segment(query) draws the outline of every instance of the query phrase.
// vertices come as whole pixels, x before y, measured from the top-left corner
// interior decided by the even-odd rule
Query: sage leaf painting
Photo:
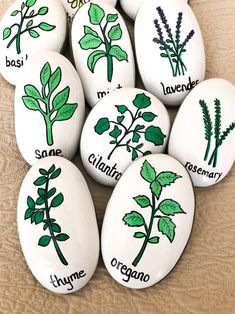
[[[57,67],[54,72],[53,72],[49,63],[47,61],[42,68],[40,74],[40,79],[41,85],[38,89],[36,86],[29,84],[24,86],[24,90],[25,94],[22,98],[22,100],[27,109],[34,111],[38,111],[42,115],[46,128],[46,140],[48,145],[50,146],[54,144],[53,130],[53,126],[56,122],[68,120],[72,117],[78,106],[78,103],[68,103],[70,92],[70,87],[68,86],[59,91],[56,90],[60,84],[62,77],[62,72],[60,67]]]
[[[214,122],[214,126],[211,118],[211,114],[205,101],[201,99],[199,102],[202,112],[204,125],[205,139],[207,142],[207,144],[204,157],[204,161],[207,161],[208,159],[209,158],[208,165],[213,165],[211,166],[215,168],[217,166],[218,156],[219,149],[229,135],[235,128],[235,121],[231,122],[224,131],[221,132],[222,115],[221,110],[221,103],[219,99],[215,99],[214,102],[214,115],[215,119]],[[215,144],[210,157],[209,156],[209,154],[211,150],[211,144],[213,133],[214,135],[214,140]]]
[[[63,254],[61,250],[58,242],[62,242],[67,241],[70,237],[66,233],[62,233],[61,228],[56,219],[51,217],[51,211],[60,206],[64,201],[64,197],[62,193],[55,194],[57,191],[55,187],[50,186],[52,180],[56,179],[60,176],[61,172],[61,168],[56,168],[54,164],[47,170],[45,169],[39,169],[40,176],[34,181],[34,185],[38,188],[37,192],[38,196],[37,199],[34,199],[30,196],[27,197],[27,207],[24,218],[26,220],[30,220],[31,224],[37,225],[42,224],[43,226],[43,231],[48,233],[40,237],[38,241],[38,246],[42,247],[46,247],[51,244],[53,245],[59,259],[62,264],[67,266],[68,263]]]
[[[173,172],[167,171],[157,173],[156,169],[146,160],[145,160],[141,168],[140,174],[142,179],[146,181],[148,185],[149,195],[138,195],[133,197],[133,201],[139,206],[141,212],[134,210],[125,214],[122,219],[125,225],[134,228],[142,228],[142,230],[134,233],[133,237],[139,240],[144,240],[139,251],[132,263],[135,268],[141,260],[148,245],[157,244],[161,241],[161,235],[166,236],[170,243],[174,242],[176,226],[172,217],[179,214],[186,214],[179,203],[175,200],[167,198],[160,201],[162,189],[177,183],[175,181],[183,177]],[[147,215],[147,208],[149,208],[149,217],[147,220],[143,217]]]
[[[110,83],[112,81],[114,64],[114,58],[118,61],[124,61],[128,62],[128,54],[118,45],[115,43],[122,38],[122,31],[121,27],[119,23],[113,25],[111,24],[116,22],[118,18],[118,14],[106,14],[104,10],[99,5],[91,3],[88,13],[89,17],[90,23],[96,27],[92,28],[86,25],[84,27],[84,36],[79,40],[79,44],[82,50],[95,50],[90,53],[87,59],[87,66],[90,71],[94,73],[97,62],[101,59],[106,58],[107,62],[107,79]]]
[[[38,38],[40,35],[40,31],[45,31],[49,32],[56,28],[56,26],[45,22],[36,23],[34,22],[36,17],[47,15],[49,10],[47,6],[42,7],[35,11],[34,6],[37,2],[37,0],[28,0],[22,3],[19,9],[15,10],[11,13],[11,17],[19,19],[13,23],[10,27],[6,27],[3,31],[3,40],[7,39],[12,35],[13,35],[11,39],[7,45],[7,48],[10,48],[13,43],[16,42],[16,50],[17,54],[21,54],[21,39],[22,35],[27,34],[32,38]],[[35,20],[38,21],[38,19]]]
[[[141,124],[141,120],[150,123],[154,121],[157,116],[150,111],[143,111],[151,105],[151,99],[145,93],[141,93],[136,95],[134,100],[132,102],[133,108],[130,108],[125,105],[117,105],[116,107],[118,114],[115,122],[106,117],[100,118],[97,122],[94,128],[95,132],[99,135],[103,135],[106,131],[110,130],[109,135],[111,139],[109,143],[113,146],[108,156],[108,161],[116,149],[121,148],[125,148],[127,152],[131,154],[131,158],[133,161],[141,155],[147,155],[151,153],[150,151],[145,151],[143,148],[144,144],[143,142],[143,138],[147,141],[152,143],[156,146],[163,145],[166,135],[164,135],[161,129],[154,124],[147,127],[143,124]]]
[[[153,38],[153,42],[159,45],[160,52],[160,56],[167,59],[171,67],[173,77],[183,75],[187,72],[187,68],[183,60],[182,56],[186,51],[186,46],[195,34],[194,30],[189,31],[186,37],[182,41],[182,33],[181,29],[183,21],[183,13],[179,11],[176,24],[175,34],[174,36],[172,30],[169,25],[165,14],[162,8],[160,6],[156,8],[159,18],[154,20],[154,24],[158,37]]]

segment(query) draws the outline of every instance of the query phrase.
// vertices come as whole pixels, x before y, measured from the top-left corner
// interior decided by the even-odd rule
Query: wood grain
[[[79,292],[71,295],[61,296],[51,293],[42,287],[33,277],[25,262],[20,246],[17,232],[16,215],[17,199],[21,183],[29,168],[19,153],[15,139],[13,102],[15,89],[0,77],[0,229],[0,313],[58,313],[100,313],[104,314],[117,313],[158,313],[163,314],[167,313],[176,314],[188,313],[193,314],[203,313],[212,314],[232,314],[235,310],[235,167],[233,167],[228,176],[219,184],[209,188],[195,190],[197,207],[192,235],[181,259],[172,272],[162,281],[153,287],[142,291],[130,290],[114,282],[105,269],[101,258],[96,272],[89,284]],[[222,77],[229,80],[235,84],[235,0],[191,0],[190,4],[196,15],[203,32],[206,50],[207,64],[206,78],[217,77]],[[111,188],[102,186],[93,181],[85,172],[78,154],[73,161],[84,174],[86,178],[94,200],[99,227],[101,226],[107,202],[112,192]],[[0,0],[0,18],[2,16],[13,0]],[[130,32],[133,39],[133,24],[124,14]],[[176,109],[169,109],[172,121],[177,111]],[[139,77],[137,85],[142,86]],[[122,11],[118,5],[118,10]]]

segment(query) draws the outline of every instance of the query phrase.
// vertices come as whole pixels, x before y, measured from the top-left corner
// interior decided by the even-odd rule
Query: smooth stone
[[[135,22],[135,40],[136,54],[139,71],[146,89],[160,99],[164,104],[173,106],[180,105],[186,96],[198,83],[204,79],[205,73],[205,54],[202,34],[196,18],[192,10],[185,0],[177,0],[171,1],[171,4],[164,0],[146,0],[140,8],[137,14]]]
[[[69,61],[63,56],[58,53],[50,51],[45,51],[33,56],[22,71],[21,79],[16,86],[15,97],[15,128],[17,143],[20,151],[24,159],[31,165],[43,157],[52,156],[62,156],[68,159],[72,159],[76,153],[79,143],[80,136],[83,124],[85,111],[84,96],[80,79],[75,69]],[[49,103],[48,109],[46,103]]]
[[[45,1],[41,0],[26,0],[28,1],[17,0],[11,5],[2,18],[0,25],[0,33],[2,34],[0,38],[0,71],[2,75],[10,84],[15,85],[19,79],[21,70],[31,57],[34,54],[44,50],[51,50],[59,52],[62,50],[65,42],[67,33],[66,20],[66,14],[60,2],[56,0]]]
[[[92,199],[87,185],[84,178],[76,166],[66,159],[59,157],[49,157],[40,161],[31,168],[24,179],[19,194],[17,214],[18,229],[20,241],[23,253],[27,263],[31,271],[37,280],[46,288],[56,293],[65,294],[77,291],[86,285],[95,271],[97,265],[99,253],[99,237],[94,207]]]
[[[190,178],[184,167],[176,160],[169,156],[161,154],[155,154],[140,158],[131,165],[125,172],[117,184],[109,201],[106,210],[102,228],[101,241],[101,247],[103,259],[106,267],[111,276],[119,283],[129,288],[140,289],[149,287],[157,283],[165,277],[175,266],[184,250],[189,238],[193,224],[195,205],[194,192]]]
[[[78,10],[86,3],[91,1],[89,0],[59,0],[63,6],[65,10],[67,15],[67,19],[70,26],[72,25],[73,18]],[[105,1],[114,7],[116,6],[117,0],[101,0],[101,2]]]
[[[144,90],[132,88],[124,88],[113,92],[103,98],[91,111],[84,125],[81,138],[80,147],[81,156],[83,164],[89,175],[99,183],[112,186],[117,183],[125,169],[136,159],[146,154],[153,153],[162,153],[165,149],[168,139],[170,128],[170,120],[166,109],[162,103],[154,96]]]
[[[82,6],[75,16],[72,27],[72,51],[77,70],[81,78],[85,93],[85,96],[90,106],[94,107],[96,103],[108,93],[118,88],[125,87],[135,87],[135,66],[132,48],[129,34],[123,19],[117,10],[107,3],[99,1],[93,1]]]
[[[223,79],[215,78],[206,80],[198,85],[185,99],[179,110],[171,131],[168,150],[169,154],[179,160],[185,167],[192,179],[194,186],[205,187],[213,185],[221,181],[228,173],[232,167],[235,159],[235,108],[234,104],[235,94],[235,86],[231,83]]]

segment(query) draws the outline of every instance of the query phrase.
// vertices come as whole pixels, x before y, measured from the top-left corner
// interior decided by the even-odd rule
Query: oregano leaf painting
[[[23,1],[21,7],[11,13],[11,15],[14,19],[12,26],[6,27],[3,31],[3,40],[5,40],[13,34],[12,38],[10,40],[7,44],[7,48],[10,48],[15,42],[15,47],[17,54],[21,54],[21,41],[22,37],[26,37],[25,34],[29,34],[31,38],[38,38],[40,35],[40,30],[48,32],[53,31],[57,26],[44,22],[38,23],[38,19],[35,17],[41,16],[45,16],[48,14],[49,8],[45,6],[38,9],[31,9],[37,2],[37,0],[28,0],[24,3]]]
[[[51,210],[56,207],[59,207],[64,201],[64,197],[61,192],[56,195],[51,201],[50,197],[56,193],[57,189],[51,186],[52,182],[51,180],[58,178],[61,173],[61,168],[56,168],[54,164],[48,169],[39,169],[40,176],[35,179],[34,183],[35,188],[39,186],[43,186],[43,188],[38,188],[37,192],[39,197],[36,201],[30,196],[27,197],[27,205],[28,207],[25,212],[24,219],[26,220],[30,220],[31,224],[39,225],[39,224],[43,223],[43,230],[49,233],[40,237],[37,244],[43,248],[53,244],[54,248],[59,259],[62,264],[66,266],[68,265],[68,262],[63,254],[59,245],[57,241],[65,241],[69,239],[69,235],[61,232],[61,226],[57,223],[55,218],[51,218]]]
[[[78,103],[69,103],[70,92],[70,88],[71,87],[67,86],[62,89],[57,90],[61,82],[63,74],[60,65],[56,69],[52,68],[49,62],[46,62],[42,67],[40,72],[40,76],[38,80],[40,79],[41,86],[39,85],[35,86],[31,84],[26,84],[24,87],[24,91],[25,95],[22,96],[22,101],[26,108],[33,111],[40,113],[45,124],[45,133],[46,143],[51,147],[54,143],[54,139],[53,128],[54,124],[59,122],[68,120],[72,118],[74,114],[78,107]]]
[[[89,21],[92,27],[88,25],[84,25],[84,36],[78,40],[81,49],[86,50],[95,50],[88,55],[87,60],[87,66],[90,71],[94,73],[97,62],[102,59],[105,58],[107,62],[107,78],[108,82],[112,82],[114,67],[114,63],[113,59],[115,59],[119,62],[124,61],[128,62],[128,55],[126,51],[120,46],[116,43],[122,39],[123,32],[121,27],[119,23],[112,25],[118,20],[118,14],[106,13],[104,9],[98,4],[91,3],[88,12]]]

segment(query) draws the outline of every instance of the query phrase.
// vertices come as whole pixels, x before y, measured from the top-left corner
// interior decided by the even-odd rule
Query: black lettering
[[[146,282],[149,281],[150,277],[148,274],[146,274],[143,279],[145,283]]]
[[[117,259],[115,258],[113,258],[111,262],[111,266],[115,267],[117,264]]]
[[[119,269],[119,266],[124,264],[120,262],[118,262],[117,269]]]
[[[54,281],[52,275],[50,275],[51,280],[50,283],[52,283],[55,288],[56,288],[58,287],[54,284],[56,281],[55,279]]]
[[[56,149],[56,156],[58,156],[63,157],[62,152],[60,149]]]
[[[191,77],[188,77],[188,82],[183,84],[179,84],[172,86],[164,86],[164,85],[161,81],[160,83],[162,87],[163,94],[166,95],[173,94],[177,92],[179,93],[180,92],[190,91],[192,88],[198,84],[199,80],[193,81],[192,81]]]
[[[194,166],[192,172],[194,172],[194,174],[197,170],[197,166]]]
[[[6,55],[6,67],[10,67],[11,66],[10,62],[7,57]]]
[[[93,160],[95,156],[96,155],[92,154],[88,157],[89,164],[90,163],[94,165],[93,161],[92,163],[92,158]]]
[[[71,287],[66,289],[69,291],[71,291],[73,289],[73,285],[71,281],[70,282],[70,277],[66,277],[68,278],[64,277],[64,285],[69,284],[70,286]]]
[[[79,279],[85,277],[86,275],[87,274],[83,271],[85,270],[81,270],[79,273]]]
[[[100,99],[103,98],[106,94],[106,92],[102,91],[104,92],[97,92],[97,96],[99,100]]]
[[[165,88],[163,83],[159,83],[162,85],[164,95],[167,95],[165,91]]]
[[[35,154],[37,159],[41,159],[40,152],[39,150],[35,150]]]
[[[72,283],[73,281],[78,280],[81,278],[86,276],[86,274],[83,269],[82,271],[76,272],[67,277],[61,278],[59,278],[55,275],[50,275],[50,283],[56,288],[60,287],[61,286],[68,286],[67,289],[69,291],[71,291],[74,287],[74,285]]]

